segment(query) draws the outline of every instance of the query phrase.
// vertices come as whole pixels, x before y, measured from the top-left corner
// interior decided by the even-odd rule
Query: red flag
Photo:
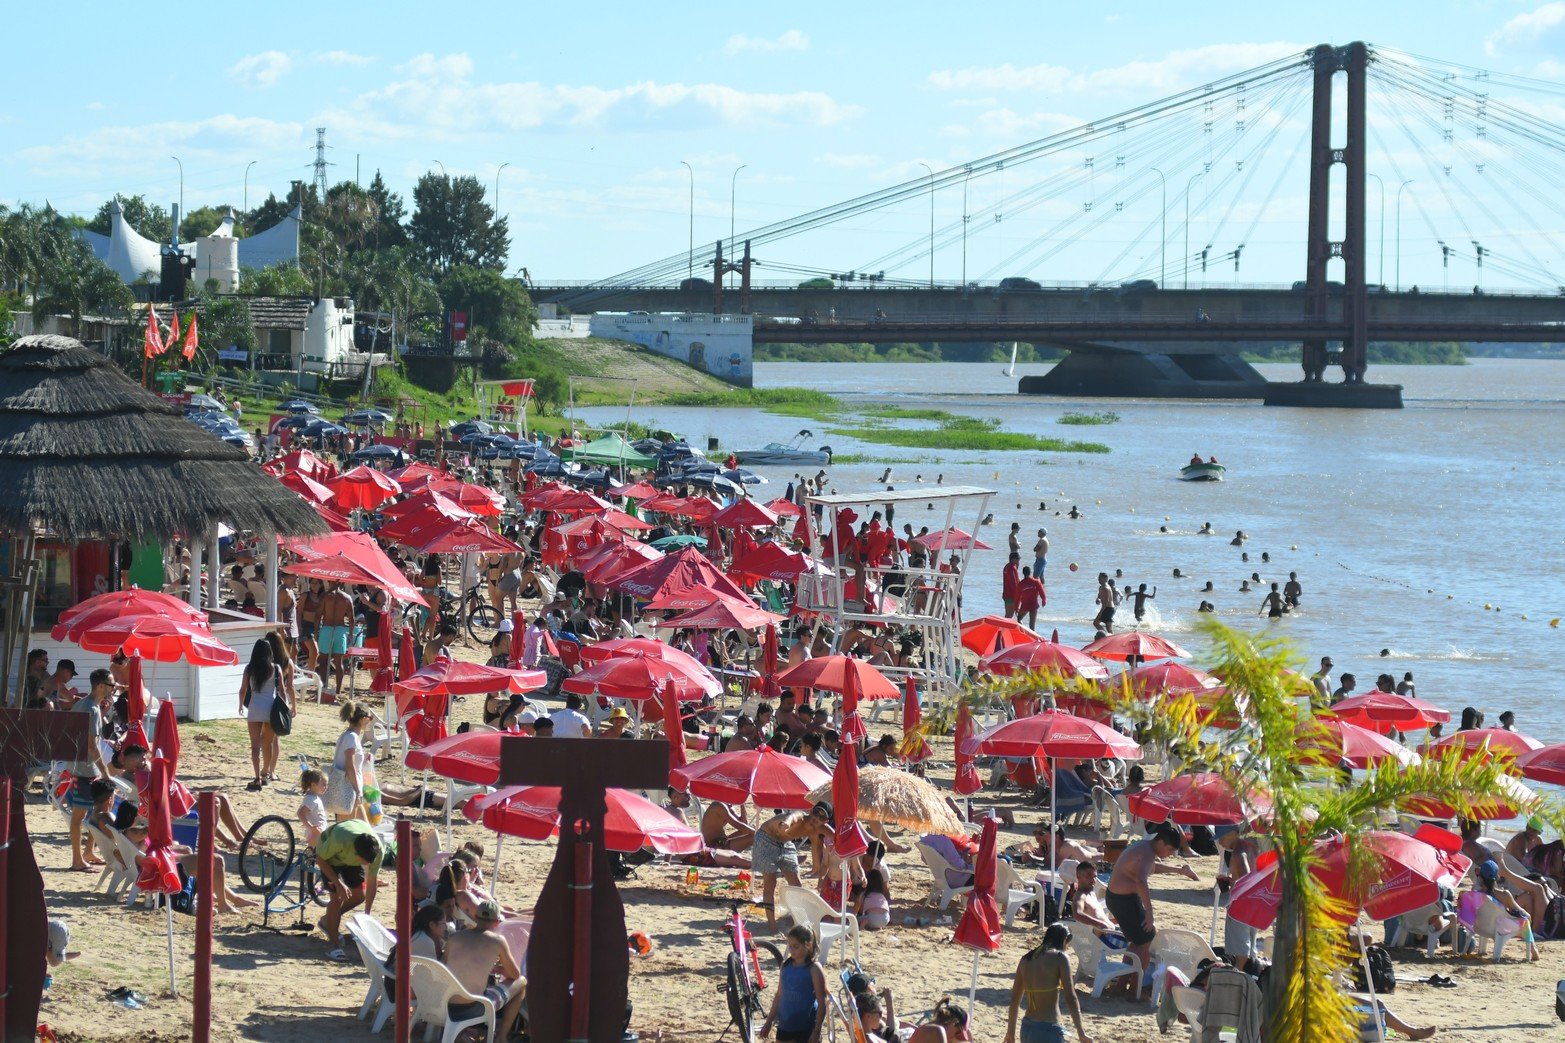
[[[183,356],[187,362],[192,361],[198,347],[198,334],[197,313],[192,311],[189,318],[183,345]]]
[[[845,671],[842,692],[840,739],[844,744],[861,742],[867,739],[867,730],[858,709],[861,693],[858,674],[852,669]]]
[[[150,359],[162,354],[164,350],[164,346],[155,312],[155,308],[149,304],[148,311],[147,327],[144,338],[144,357]]]
[[[990,817],[984,821],[978,850],[974,859],[974,884],[966,902],[966,906],[951,941],[985,952],[997,951],[1001,946],[1003,931],[1001,916],[996,897],[997,873],[997,819]]]
[[[973,727],[969,705],[963,701],[959,706],[955,737],[955,754],[956,774],[953,787],[954,791],[961,795],[968,795],[981,790],[982,783],[974,763],[974,758],[972,752],[965,750],[973,736]]]
[[[679,704],[673,680],[669,680],[665,685],[662,694],[662,705],[665,736],[669,744],[669,766],[671,770],[685,767],[687,763],[687,754]]]
[[[173,347],[177,344],[180,338],[180,330],[177,309],[174,309],[172,313],[169,333],[167,337],[163,342],[159,352],[160,354]]]

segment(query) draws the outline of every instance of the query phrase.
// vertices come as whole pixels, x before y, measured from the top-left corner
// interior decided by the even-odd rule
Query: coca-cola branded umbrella
[[[520,553],[521,549],[516,543],[503,537],[476,519],[460,520],[425,518],[409,516],[388,524],[380,530],[379,537],[422,553],[461,554],[477,553],[496,554]]]
[[[804,574],[829,572],[829,568],[802,552],[789,549],[776,542],[764,542],[742,553],[736,553],[730,563],[729,572],[730,576],[741,576],[747,579],[763,579],[778,582],[795,582]]]
[[[750,499],[739,499],[729,506],[718,511],[711,518],[712,524],[719,528],[729,529],[748,528],[769,528],[778,524],[780,519],[776,513]]]
[[[392,689],[400,694],[465,696],[503,692],[518,694],[544,687],[548,682],[547,674],[538,670],[508,669],[446,659],[443,657],[411,674],[407,679],[396,682]]]
[[[934,754],[921,732],[921,703],[918,691],[916,678],[910,674],[905,679],[903,710],[903,742],[899,752],[902,759],[911,764],[926,760]]]
[[[381,472],[362,465],[329,480],[325,483],[334,493],[333,505],[339,510],[365,509],[372,510],[401,493],[402,489],[398,483]]]
[[[968,1010],[976,1012],[975,1001],[979,958],[982,954],[998,951],[1002,945],[1003,927],[996,895],[997,883],[997,840],[998,820],[991,816],[984,820],[974,863],[973,887],[966,897],[964,910],[950,941],[974,949]]]
[[[151,763],[149,788],[144,799],[148,823],[147,840],[140,864],[137,886],[141,892],[172,895],[183,889],[178,870],[178,860],[173,850],[172,817],[169,805],[169,788],[174,776],[169,763],[165,758],[155,757]],[[172,903],[166,900],[164,904],[166,913],[170,992],[177,997],[174,950]]]
[[[453,520],[473,519],[476,514],[433,489],[424,489],[400,501],[383,506],[379,512],[383,518],[390,520],[414,516],[431,515]]]
[[[1430,724],[1448,722],[1451,716],[1450,712],[1416,698],[1376,690],[1345,698],[1331,705],[1331,712],[1339,717],[1372,730],[1384,732],[1393,727],[1400,731],[1412,731],[1427,728]]]
[[[561,686],[564,691],[580,695],[629,700],[639,703],[659,696],[666,686],[672,685],[681,699],[688,700],[699,699],[705,692],[705,686],[679,664],[642,655],[619,657],[594,663],[577,674],[565,679]]]
[[[325,504],[335,499],[335,495],[332,489],[301,472],[296,471],[284,473],[279,480],[286,487],[298,493],[316,504]]]
[[[362,532],[340,532],[329,535],[304,539],[284,539],[283,546],[301,560],[282,569],[293,574],[377,587],[404,603],[428,605],[421,592],[412,585],[371,536]]]
[[[812,807],[809,797],[810,791],[830,781],[831,776],[803,759],[781,754],[764,745],[752,750],[736,751],[709,756],[670,773],[671,784],[698,797],[737,805],[751,799],[758,807],[806,810]]]
[[[706,606],[693,609],[679,615],[667,618],[658,624],[658,629],[705,629],[718,630],[735,629],[749,631],[780,622],[787,617],[760,609],[749,603],[744,603],[719,595]]]
[[[670,771],[685,767],[688,762],[688,757],[679,700],[675,687],[671,684],[664,687],[660,701],[663,713],[663,728],[669,747],[669,765]]]
[[[66,615],[50,630],[51,638],[58,640],[78,642],[82,635],[101,626],[126,618],[141,616],[156,616],[187,623],[206,632],[210,632],[207,614],[185,604],[182,609],[171,608],[161,601],[155,602],[132,598],[110,602],[100,602],[82,611],[78,610]],[[100,601],[96,597],[90,601]]]
[[[234,665],[240,660],[237,652],[217,640],[205,624],[161,615],[137,615],[123,617],[98,624],[78,635],[77,642],[84,650],[107,654],[123,649],[127,655],[137,655],[154,662],[174,662],[184,659],[198,666]]]

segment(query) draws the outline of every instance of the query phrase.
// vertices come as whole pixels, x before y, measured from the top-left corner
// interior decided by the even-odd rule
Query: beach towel
[[[1206,1000],[1200,1017],[1202,1028],[1198,1043],[1218,1043],[1220,1038],[1231,1039],[1236,1043],[1261,1043],[1264,1011],[1264,998],[1254,979],[1242,972],[1228,967],[1214,967],[1209,971]]]

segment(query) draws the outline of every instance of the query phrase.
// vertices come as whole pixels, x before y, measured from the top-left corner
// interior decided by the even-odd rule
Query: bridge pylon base
[[[1271,382],[1266,387],[1263,403],[1268,406],[1281,406],[1315,408],[1380,409],[1403,409],[1402,385],[1360,383],[1300,382],[1295,383]]]

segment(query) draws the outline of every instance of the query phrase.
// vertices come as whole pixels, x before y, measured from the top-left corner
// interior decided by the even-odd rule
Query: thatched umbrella
[[[199,536],[219,522],[268,534],[313,535],[330,531],[306,501],[251,465],[245,450],[225,443],[183,419],[179,410],[136,384],[101,355],[71,338],[46,335],[21,338],[0,355],[0,490],[0,530],[18,534],[47,530],[67,539],[97,538],[111,540]]]
[[[866,765],[859,772],[858,814],[860,818],[895,825],[925,833],[956,835],[963,833],[962,823],[946,804],[944,794],[932,784],[901,769]],[[831,783],[818,787],[807,796],[811,803],[831,800]]]

